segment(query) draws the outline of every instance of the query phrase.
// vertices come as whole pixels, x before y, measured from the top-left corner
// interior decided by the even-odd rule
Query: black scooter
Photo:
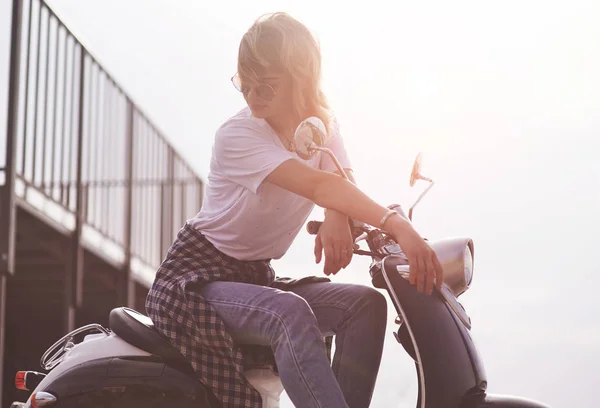
[[[43,407],[66,408],[121,408],[142,407],[165,408],[215,408],[221,406],[210,390],[195,379],[191,366],[154,327],[149,317],[122,306],[111,311],[108,329],[95,323],[76,329],[56,342],[42,355],[41,366],[48,374],[26,371],[16,373],[17,388],[33,391],[27,402],[14,402],[11,407],[39,408]],[[371,256],[372,260],[369,272],[374,286],[386,290],[398,314],[394,322],[399,326],[394,335],[414,361],[418,380],[417,408],[549,408],[543,404],[521,398],[490,395],[486,393],[487,379],[482,360],[471,338],[469,317],[457,298],[468,289],[473,277],[474,245],[470,238],[453,238],[429,242],[434,249],[444,269],[444,284],[441,291],[436,290],[429,296],[419,292],[408,281],[408,262],[398,244],[383,231],[363,225],[354,227],[356,242],[366,241],[368,249],[355,249],[355,254]],[[284,391],[279,378],[270,367],[248,369],[246,375],[249,381],[263,396],[263,408],[279,408],[279,395]],[[296,153],[305,159],[319,151],[327,153],[344,175],[343,170],[332,153],[325,147],[326,141],[319,125],[309,121],[296,131]],[[420,174],[420,154],[413,167],[410,181],[411,187],[420,179],[430,184],[409,210],[409,220],[415,206],[433,185],[433,181]],[[320,223],[312,220],[307,226],[310,233],[316,234]],[[403,216],[401,206],[390,206]]]

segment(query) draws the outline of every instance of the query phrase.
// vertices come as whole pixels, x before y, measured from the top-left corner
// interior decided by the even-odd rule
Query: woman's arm
[[[314,254],[316,263],[320,263],[324,253],[325,259],[323,271],[326,275],[335,274],[349,265],[352,259],[353,253],[353,239],[348,216],[338,211],[331,209],[325,209],[325,213],[324,220],[315,238]],[[356,184],[351,169],[343,169],[351,183]],[[337,170],[336,174],[341,175]]]
[[[281,164],[267,176],[265,180],[306,198],[321,207],[341,212],[347,216],[370,225],[380,227],[379,222],[388,211],[386,207],[380,205],[371,199],[353,184],[336,174],[318,170],[306,165],[298,160],[290,159]],[[390,220],[400,217],[391,217]]]
[[[414,229],[409,221],[399,216],[390,216],[383,226],[379,224],[389,210],[371,199],[353,184],[338,175],[312,168],[297,160],[290,159],[282,163],[266,177],[266,181],[270,182],[310,200],[321,207],[339,211],[347,216],[370,225],[384,229],[393,235],[407,256],[411,269],[410,282],[416,284],[419,291],[425,289],[427,293],[431,293],[434,281],[440,290],[443,279],[442,269],[434,252]]]
[[[340,217],[344,217],[346,222],[348,221],[348,216],[336,210],[328,208],[325,208],[324,216],[324,220],[331,219],[336,219]],[[353,171],[352,169],[345,168],[344,171],[349,181],[356,186],[356,182]],[[333,173],[342,177],[342,175],[338,170]]]

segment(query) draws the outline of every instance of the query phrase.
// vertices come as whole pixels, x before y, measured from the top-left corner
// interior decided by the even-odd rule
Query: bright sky
[[[326,90],[337,112],[361,188],[383,204],[398,202],[408,206],[417,193],[408,187],[408,175],[416,152],[425,151],[425,173],[436,180],[436,187],[417,210],[415,224],[422,234],[432,239],[455,235],[469,235],[476,241],[475,281],[463,301],[474,322],[473,333],[485,361],[491,392],[520,395],[544,401],[553,407],[596,406],[595,384],[600,363],[600,305],[596,239],[600,225],[600,193],[598,189],[600,136],[600,4],[597,0],[547,1],[471,1],[439,2],[373,1],[350,4],[336,1],[231,0],[216,2],[149,0],[54,0],[49,2],[80,39],[144,109],[204,178],[207,174],[213,135],[220,123],[243,106],[243,100],[228,80],[235,71],[239,39],[255,18],[268,11],[285,10],[303,21],[316,33],[322,44]],[[416,382],[412,366],[389,332],[373,407],[414,407]],[[295,276],[320,273],[312,258],[312,238],[301,234],[287,256],[276,264],[279,274]],[[353,265],[334,279],[368,284],[367,259],[355,259]]]

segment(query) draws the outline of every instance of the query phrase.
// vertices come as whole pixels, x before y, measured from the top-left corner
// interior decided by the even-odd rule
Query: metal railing
[[[6,177],[10,177],[11,166],[15,183],[21,183],[26,191],[32,189],[73,216],[75,239],[79,242],[83,228],[90,228],[124,250],[126,265],[134,258],[151,267],[157,266],[177,231],[200,207],[202,199],[202,181],[119,85],[77,39],[43,0],[26,0],[21,3],[19,30],[20,36],[18,74],[11,77],[18,89],[8,104],[17,104],[12,116],[12,134],[7,135],[13,155],[7,150]]]
[[[134,307],[135,297],[134,270],[140,265],[150,271],[150,278],[185,220],[197,213],[202,201],[202,181],[122,88],[88,51],[43,0],[12,0],[10,67],[6,137],[2,140],[4,157],[0,161],[0,398],[3,394],[7,292],[8,278],[15,270],[17,206],[36,211],[33,198],[45,204],[37,208],[47,223],[60,219],[59,229],[66,234],[68,246],[52,246],[65,253],[58,254],[64,263],[64,297],[62,301],[62,331],[69,332],[75,328],[76,314],[83,308],[84,274],[99,274],[94,269],[84,271],[84,260],[91,269],[98,265],[96,256],[85,257],[97,248],[88,239],[86,232],[100,238],[103,249],[111,244],[121,256],[111,259],[104,250],[106,264],[116,269],[117,304]],[[55,238],[59,235],[40,237],[40,243]],[[57,209],[62,217],[50,216]]]

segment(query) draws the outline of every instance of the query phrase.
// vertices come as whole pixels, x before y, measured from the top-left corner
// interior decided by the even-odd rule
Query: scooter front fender
[[[373,276],[374,285],[387,290],[401,319],[401,326],[398,332],[398,339],[415,361],[418,377],[419,390],[417,408],[550,408],[538,402],[518,397],[490,395],[486,394],[487,378],[482,360],[468,328],[454,310],[457,306],[448,302],[444,295],[436,290],[430,295],[422,294],[397,271],[406,265],[403,257],[391,255],[383,260],[378,276]],[[461,307],[454,297],[455,303]]]
[[[402,325],[399,335],[405,349],[413,351],[412,355],[415,360],[419,377],[419,408],[460,408],[467,397],[475,395],[484,395],[487,384],[487,380],[482,361],[470,335],[469,331],[449,306],[440,293],[436,291],[431,295],[418,292],[415,287],[399,274],[397,266],[405,264],[405,259],[397,256],[387,256],[381,264],[381,276],[379,280],[385,282],[385,286],[402,321]]]

